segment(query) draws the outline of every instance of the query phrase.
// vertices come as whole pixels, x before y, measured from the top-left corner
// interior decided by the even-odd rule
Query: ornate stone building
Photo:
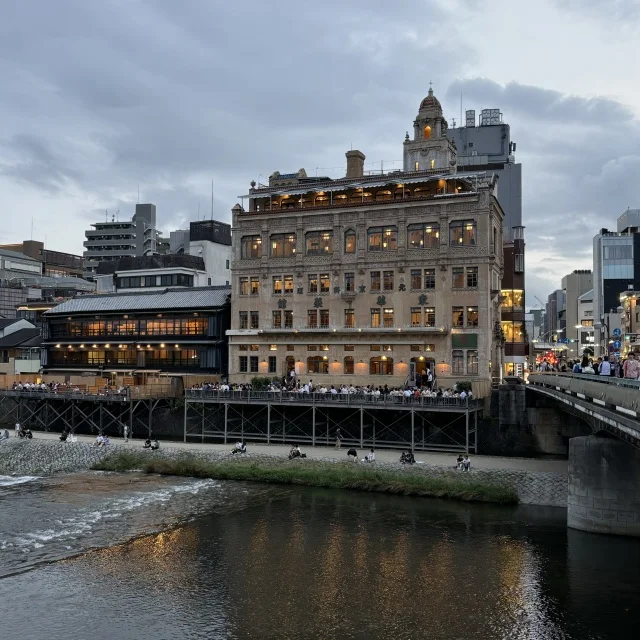
[[[243,382],[257,375],[283,377],[293,371],[302,379],[328,383],[404,385],[431,367],[441,387],[449,387],[459,380],[472,380],[476,395],[484,395],[490,387],[492,365],[497,376],[502,355],[494,349],[494,334],[499,335],[503,213],[495,196],[496,182],[493,175],[456,173],[455,148],[447,138],[441,106],[431,90],[421,104],[414,126],[414,138],[404,140],[405,171],[370,175],[364,173],[364,153],[347,151],[347,178],[309,178],[303,170],[293,174],[278,174],[268,187],[252,185],[246,210],[238,204],[233,209],[232,316],[229,338],[231,381]]]

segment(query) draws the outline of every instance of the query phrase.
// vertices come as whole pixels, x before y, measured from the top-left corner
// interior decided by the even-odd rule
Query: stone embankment
[[[86,443],[63,443],[58,441],[33,439],[29,441],[12,439],[0,441],[0,475],[47,475],[87,470],[111,453],[132,450],[128,447],[112,445],[105,449]],[[376,461],[376,467],[401,474],[410,473],[423,474],[434,477],[445,475],[451,475],[469,482],[483,482],[513,488],[517,493],[521,504],[567,507],[567,475],[563,473],[498,469],[473,469],[467,473],[456,471],[449,467],[423,464],[409,466],[393,463]],[[189,454],[203,460],[213,462],[227,461],[231,464],[240,459],[226,451],[194,451]],[[161,456],[171,459],[177,459],[185,455],[185,451],[163,445],[158,452],[147,452],[151,456]],[[247,456],[277,466],[288,462],[284,457],[259,453]],[[325,463],[352,464],[333,458],[321,458]]]

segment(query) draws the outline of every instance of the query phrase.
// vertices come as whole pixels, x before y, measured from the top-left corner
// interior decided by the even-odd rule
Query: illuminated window
[[[424,312],[425,327],[435,327],[435,307],[425,307]]]
[[[385,308],[383,311],[383,326],[387,328],[394,326],[394,308]]]
[[[249,291],[249,278],[247,277],[240,277],[239,280],[239,291],[240,295],[248,295]]]
[[[251,277],[250,280],[250,291],[251,295],[258,295],[259,293],[260,287],[259,278],[257,277]]]
[[[418,224],[412,224],[407,227],[408,235],[408,247],[411,249],[436,248],[439,246],[439,234],[440,228],[438,223],[422,223]]]
[[[394,291],[394,271],[383,271],[383,289],[386,291]]]
[[[309,274],[308,277],[308,292],[311,293],[317,293],[318,291],[318,278],[317,274]]]
[[[429,140],[431,137],[431,127],[428,125],[424,127],[423,131],[423,135],[425,140]]]
[[[370,271],[371,282],[370,291],[373,292],[381,290],[381,276],[380,271]]]
[[[466,282],[467,280],[466,286],[469,288],[478,288],[478,267],[466,267]]]
[[[282,322],[281,311],[279,310],[275,310],[273,311],[272,312],[272,322],[273,328],[278,329],[282,328]]]
[[[333,231],[318,231],[316,232],[310,232],[306,234],[306,251],[307,255],[326,255],[332,253],[332,249]]]
[[[290,234],[278,234],[270,236],[271,254],[270,252],[271,257],[290,257],[295,255],[296,249],[296,233]]]
[[[277,345],[275,344],[270,344],[269,349],[271,351],[277,351]]]
[[[307,373],[312,374],[328,374],[328,358],[321,356],[312,356],[307,358]]]
[[[328,293],[330,289],[330,279],[329,274],[324,273],[326,274],[320,274],[320,292],[323,293]]]
[[[460,374],[464,374],[464,352],[461,350],[454,350],[452,353],[452,373],[460,375]]]
[[[412,307],[410,312],[411,316],[411,327],[418,327],[422,326],[422,307]]]
[[[273,295],[281,295],[283,291],[283,282],[281,276],[273,276],[272,281],[272,291]]]
[[[453,306],[452,309],[452,327],[464,327],[464,308],[460,306]]]
[[[284,293],[287,294],[292,294],[293,292],[293,275],[285,275],[284,278]]]
[[[344,351],[353,351],[355,350],[355,346],[353,345],[344,345]]]
[[[344,252],[348,254],[355,253],[356,249],[356,232],[353,230],[349,230],[345,232]]]
[[[467,327],[477,327],[479,320],[479,314],[477,306],[471,306],[467,308]]]
[[[467,350],[467,374],[473,375],[478,374],[478,350]]]
[[[422,288],[422,274],[420,269],[411,270],[411,289],[418,290]]]
[[[435,161],[433,158],[430,162],[430,168],[433,169],[435,168]]]
[[[355,311],[352,309],[344,309],[344,328],[355,328]]]
[[[417,160],[415,163],[414,169],[416,172],[419,171],[419,163]]]
[[[385,356],[376,357],[370,358],[370,375],[393,375],[393,358],[389,358]]]
[[[247,259],[257,258],[261,257],[262,240],[260,235],[255,235],[253,236],[245,236],[241,238],[241,259]]]
[[[397,229],[396,225],[391,227],[372,227],[367,230],[368,240],[368,251],[389,251],[397,249]]]
[[[473,220],[463,220],[461,221],[455,221],[450,223],[450,246],[454,247],[459,246],[476,246],[476,222]]]
[[[381,325],[381,316],[380,309],[378,308],[374,308],[370,310],[371,318],[371,327],[374,328],[379,328]]]

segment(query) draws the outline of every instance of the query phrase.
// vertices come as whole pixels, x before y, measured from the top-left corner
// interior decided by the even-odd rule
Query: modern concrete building
[[[496,197],[496,179],[490,172],[458,173],[454,146],[446,136],[447,128],[439,102],[431,90],[420,105],[411,140],[407,134],[404,144],[405,171],[364,176],[364,154],[355,150],[347,152],[347,178],[309,178],[303,170],[293,174],[273,174],[269,187],[251,185],[246,209],[237,204],[233,209],[232,318],[230,337],[230,379],[248,382],[254,375],[295,376],[329,384],[396,385],[411,383],[428,368],[434,370],[442,387],[451,387],[459,380],[472,380],[477,396],[488,393],[492,373],[501,375],[502,350],[496,347],[495,332],[500,326],[500,281],[503,264],[503,212]]]
[[[229,286],[231,279],[231,268],[232,248],[231,225],[213,220],[191,222],[189,232],[188,254],[201,258],[204,262],[206,272],[211,284],[215,286]]]
[[[561,286],[564,296],[564,316],[566,329],[563,333],[563,338],[569,339],[568,348],[568,356],[574,358],[581,357],[582,353],[581,348],[581,335],[582,331],[580,311],[580,297],[588,291],[593,291],[593,276],[591,270],[575,270],[561,279]]]
[[[515,161],[516,143],[511,141],[509,124],[505,123],[499,109],[483,109],[477,122],[475,110],[467,110],[465,121],[447,130],[447,136],[455,146],[458,171],[490,171],[498,176],[497,198],[505,214],[504,227],[504,241],[514,240],[513,229],[522,226],[522,165]]]
[[[579,296],[578,301],[578,323],[580,326],[578,337],[578,353],[581,357],[587,349],[592,356],[594,353],[594,328],[593,305],[593,288]]]
[[[563,333],[566,325],[563,316],[565,305],[564,293],[562,289],[558,289],[549,295],[545,308],[545,322],[542,340],[547,341],[551,340],[553,335],[557,335]]]
[[[41,363],[40,349],[41,341],[40,329],[22,318],[12,320],[0,320],[0,388],[9,387],[16,381],[20,380],[25,381],[29,380],[33,382],[40,369]]]
[[[131,220],[119,221],[112,216],[112,221],[98,222],[91,225],[92,229],[85,232],[84,273],[85,278],[91,278],[95,275],[99,263],[105,261],[113,261],[125,257],[131,257],[152,255],[158,253],[158,241],[159,233],[156,227],[156,208],[154,204],[136,204],[136,211]]]
[[[45,276],[76,277],[81,277],[83,273],[83,260],[81,256],[62,252],[54,251],[45,248],[42,242],[31,240],[26,240],[21,243],[15,244],[0,245],[0,249],[4,249],[14,251],[41,262],[41,275]]]
[[[617,219],[617,231],[613,233],[603,228],[593,239],[593,307],[596,332],[596,350],[599,355],[607,352],[606,343],[612,328],[608,317],[617,315],[620,304],[620,296],[623,292],[640,290],[640,209],[629,209]]]

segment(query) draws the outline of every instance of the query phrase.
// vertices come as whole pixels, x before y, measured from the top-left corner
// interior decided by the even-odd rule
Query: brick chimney
[[[364,164],[365,156],[360,150],[351,150],[345,153],[347,160],[347,165],[346,178],[361,178],[364,174]]]

